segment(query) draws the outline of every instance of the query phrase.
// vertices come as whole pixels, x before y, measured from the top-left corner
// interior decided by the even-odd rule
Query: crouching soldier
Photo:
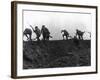
[[[35,26],[35,30],[30,24],[31,29],[32,27],[33,32],[35,32],[37,41],[40,41],[40,39],[39,39],[41,35],[41,32],[39,28],[37,27],[39,26]]]
[[[50,37],[50,33],[49,30],[44,26],[46,25],[42,25],[42,27],[41,32],[43,36],[43,40],[50,40],[48,39],[53,37],[51,35]]]
[[[28,38],[26,39],[31,41],[32,39],[31,38],[32,34],[32,30],[28,28],[26,28],[23,33],[23,37],[24,35]],[[29,36],[28,37],[28,35],[29,35]]]
[[[65,35],[67,41],[69,36],[69,35],[68,31],[64,29],[65,30],[61,30],[61,34],[63,31],[62,37],[63,35],[63,39],[64,41],[64,37]]]

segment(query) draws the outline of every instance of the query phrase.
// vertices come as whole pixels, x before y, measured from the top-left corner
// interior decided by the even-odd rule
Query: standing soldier
[[[53,38],[52,37],[51,35],[50,37],[50,33],[49,30],[44,26],[46,25],[42,25],[42,27],[41,32],[43,36],[43,40],[49,40],[49,37]]]
[[[39,26],[35,26],[35,31],[34,29],[31,25],[30,26],[34,32],[35,32],[37,41],[40,41],[39,37],[41,36],[41,32],[39,28],[37,27]]]

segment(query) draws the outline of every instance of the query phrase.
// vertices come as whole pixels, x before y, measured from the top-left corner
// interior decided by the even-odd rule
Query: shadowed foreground
[[[30,69],[43,68],[47,68],[62,67],[70,67],[85,66],[90,66],[91,64],[90,49],[91,51],[90,46],[90,40],[80,40],[79,43],[80,43],[79,46],[76,46],[73,42],[73,40],[56,40],[58,41],[54,40],[56,41],[45,41],[47,42],[39,41],[41,42],[31,41],[25,42],[24,40],[23,45],[23,68],[26,69]]]

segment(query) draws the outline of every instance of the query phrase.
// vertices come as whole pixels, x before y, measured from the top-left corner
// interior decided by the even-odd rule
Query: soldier
[[[35,30],[30,24],[30,26],[34,32],[35,32],[37,41],[40,41],[40,39],[39,39],[41,35],[41,32],[39,28],[37,27],[39,26],[35,26]]]
[[[32,30],[28,28],[26,28],[23,33],[23,37],[25,35],[27,38],[27,40],[33,40],[31,39],[32,31]],[[28,37],[28,35],[29,35],[29,36]]]
[[[66,37],[66,41],[67,40],[69,36],[69,32],[68,34],[67,30],[63,29],[65,30],[61,30],[61,34],[63,31],[62,37],[63,35],[63,41],[64,39],[64,35]]]
[[[42,25],[42,27],[41,32],[43,36],[43,40],[49,40],[49,37],[53,38],[52,37],[51,35],[50,37],[50,33],[49,30],[44,26],[46,25]]]
[[[83,41],[83,34],[86,33],[81,31],[77,29],[76,30],[76,36],[78,36],[78,39],[82,39]]]

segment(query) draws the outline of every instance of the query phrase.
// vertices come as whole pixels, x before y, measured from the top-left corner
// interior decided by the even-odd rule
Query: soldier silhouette
[[[83,41],[83,34],[86,33],[81,31],[77,29],[76,30],[76,36],[78,36],[78,39],[82,39]]]
[[[28,28],[26,28],[23,33],[23,37],[25,35],[27,38],[27,40],[33,40],[31,38],[32,34],[32,30]]]
[[[44,26],[46,25],[42,25],[42,27],[41,32],[43,36],[43,40],[50,40],[48,39],[53,37],[51,35],[50,37],[50,33],[49,30]]]
[[[33,32],[35,32],[37,41],[40,41],[40,39],[39,39],[41,35],[41,32],[39,28],[37,27],[39,26],[35,26],[35,30],[30,24],[31,29],[32,27]]]
[[[69,35],[68,31],[64,29],[65,30],[61,30],[61,34],[63,32],[62,36],[63,38],[64,41],[64,35],[66,37],[66,41],[68,39]]]

